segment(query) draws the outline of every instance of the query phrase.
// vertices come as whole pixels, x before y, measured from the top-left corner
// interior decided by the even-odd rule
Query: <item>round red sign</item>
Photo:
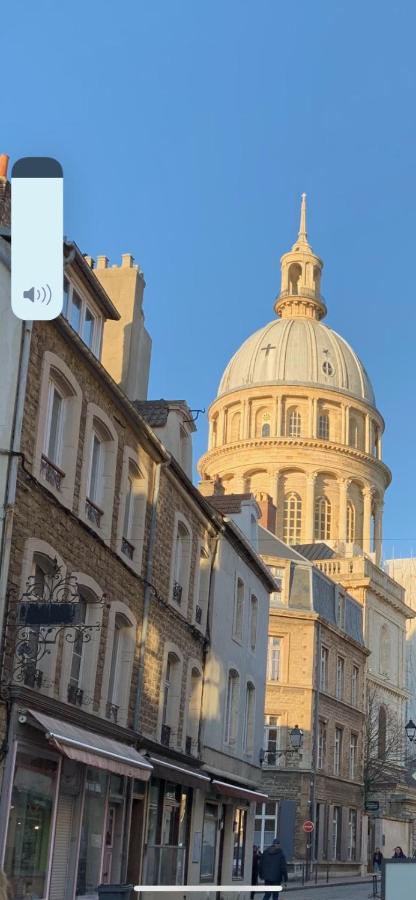
[[[303,825],[303,829],[305,833],[309,833],[313,832],[315,827],[313,822],[309,820],[306,820]]]

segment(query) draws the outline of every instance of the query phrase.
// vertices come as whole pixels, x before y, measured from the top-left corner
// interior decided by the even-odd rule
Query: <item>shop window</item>
[[[331,504],[328,498],[324,497],[320,497],[316,499],[315,508],[315,539],[320,540],[329,540],[331,537]]]
[[[76,890],[76,898],[83,899],[91,895],[96,896],[97,884],[101,883],[102,856],[104,839],[104,831],[106,819],[105,813],[107,801],[108,782],[109,776],[106,771],[88,767],[86,773],[83,813],[80,835],[80,841]]]
[[[233,835],[234,833],[233,849],[232,874],[233,879],[238,878],[242,879],[244,876],[244,866],[247,823],[247,809],[237,808],[234,813]]]
[[[255,721],[255,685],[251,682],[247,682],[244,717],[243,740],[243,749],[247,754],[251,754],[253,751],[254,733]]]
[[[226,744],[232,744],[236,742],[238,730],[239,702],[239,695],[240,691],[239,680],[239,673],[234,669],[230,669],[228,677],[225,716],[225,730],[224,739]]]
[[[244,583],[241,578],[237,578],[236,588],[235,592],[234,601],[233,626],[232,633],[233,639],[241,642],[243,638],[244,616],[245,594],[245,588]]]
[[[191,554],[191,533],[189,529],[181,519],[177,524],[174,548],[174,567],[172,593],[172,601],[186,613],[189,585]]]
[[[276,682],[280,680],[281,674],[280,670],[281,666],[281,639],[274,636],[269,636],[268,643],[267,670],[267,680],[269,681]]]
[[[285,496],[284,505],[284,530],[283,539],[286,544],[295,544],[301,542],[302,514],[302,501],[300,496],[296,492],[291,492]]]
[[[261,853],[270,846],[278,833],[278,803],[275,801],[269,801],[264,803],[258,803],[256,806],[254,835],[253,842],[259,849]]]
[[[45,897],[47,893],[48,874],[51,851],[52,824],[57,782],[58,762],[43,752],[18,750],[16,758],[8,826],[4,865],[4,869],[9,879],[13,895],[17,900],[29,897]]]
[[[216,847],[218,827],[218,808],[215,804],[205,803],[204,813],[201,854],[200,877],[200,881],[214,882],[215,878],[215,867]]]
[[[190,789],[178,784],[152,779],[149,788],[149,810],[145,857],[144,864],[144,882],[149,885],[166,885],[183,884],[185,879],[185,867],[187,848],[187,842],[192,794]]]

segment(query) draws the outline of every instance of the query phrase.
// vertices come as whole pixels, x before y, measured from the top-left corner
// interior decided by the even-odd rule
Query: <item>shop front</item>
[[[40,713],[27,710],[27,724],[18,728],[7,772],[8,788],[3,795],[8,808],[3,810],[7,824],[3,846],[3,866],[11,883],[15,900],[97,900],[97,886],[101,883],[117,883],[125,879],[126,849],[129,833],[132,800],[142,804],[143,814],[147,782],[152,772],[152,765],[130,746]]]

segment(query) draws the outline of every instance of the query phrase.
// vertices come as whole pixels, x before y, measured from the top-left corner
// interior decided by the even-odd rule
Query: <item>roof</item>
[[[244,493],[240,494],[215,494],[206,498],[213,507],[224,515],[237,514],[241,512],[241,506],[244,501],[251,501],[256,503],[253,493]]]
[[[293,545],[293,548],[304,557],[311,561],[326,559],[330,559],[336,556],[335,552],[326,544],[321,542],[310,544],[301,544]]]
[[[87,262],[84,256],[75,242],[64,239],[64,262],[65,266],[72,265],[77,269],[80,276],[89,286],[99,303],[103,311],[108,319],[117,320],[121,318],[119,313],[109,296],[94,273],[94,271]]]
[[[361,361],[346,341],[324,323],[314,319],[298,317],[273,320],[249,337],[236,352],[226,368],[220,383],[217,397],[232,391],[264,384],[313,386],[346,393],[375,406],[375,397],[369,377]]]
[[[175,409],[180,409],[185,415],[184,421],[190,426],[191,431],[196,430],[191,410],[185,400],[166,400],[162,398],[161,400],[133,401],[139,413],[152,428],[160,428],[166,425],[169,413]]]

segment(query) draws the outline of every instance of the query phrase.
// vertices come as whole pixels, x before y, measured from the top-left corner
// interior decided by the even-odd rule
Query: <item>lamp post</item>
[[[411,718],[406,725],[405,728],[406,735],[409,741],[412,743],[416,742],[416,725]]]

